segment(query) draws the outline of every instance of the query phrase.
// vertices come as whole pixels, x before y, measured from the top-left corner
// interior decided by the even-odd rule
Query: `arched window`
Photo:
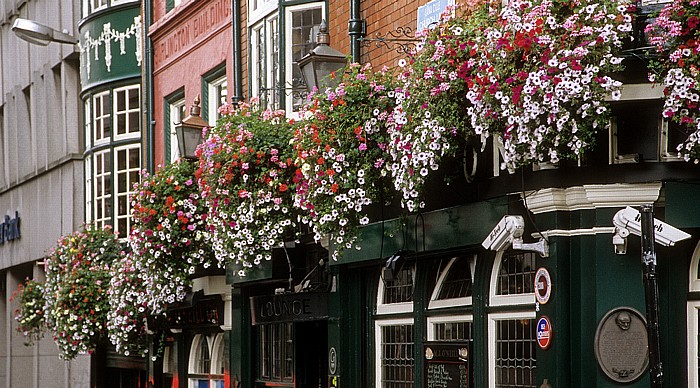
[[[700,386],[700,364],[699,360],[700,342],[700,299],[689,299],[687,303],[687,336],[688,382],[688,387],[696,387]],[[700,292],[700,242],[693,253],[689,274],[689,292]]]
[[[474,255],[452,257],[440,273],[429,303],[428,309],[432,311],[456,307],[468,307],[472,305],[472,282],[476,259]],[[472,314],[453,314],[447,315],[432,315],[427,318],[427,335],[429,341],[470,341],[472,337]]]
[[[188,371],[190,386],[192,388],[223,388],[223,371],[224,357],[223,334],[217,334],[208,335],[196,334],[191,343]]]
[[[376,371],[376,388],[409,388],[414,386],[414,361],[413,352],[414,341],[413,330],[414,326],[413,315],[413,302],[415,278],[415,263],[408,263],[404,261],[394,274],[392,280],[380,276],[378,288],[377,309],[375,321]]]
[[[534,301],[535,252],[505,251],[498,254],[492,270],[489,302],[490,306],[504,306],[498,313],[489,314],[488,324],[489,332],[489,387],[494,388],[519,387],[536,387],[536,329]]]

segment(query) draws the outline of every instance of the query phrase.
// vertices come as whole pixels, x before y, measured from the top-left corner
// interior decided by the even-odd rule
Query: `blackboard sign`
[[[424,363],[425,388],[471,388],[471,344],[467,342],[426,342],[424,346],[425,364]]]

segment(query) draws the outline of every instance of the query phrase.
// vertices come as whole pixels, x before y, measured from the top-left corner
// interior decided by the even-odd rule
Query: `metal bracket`
[[[374,42],[377,48],[383,47],[387,49],[393,49],[400,54],[405,54],[415,50],[417,44],[420,40],[415,37],[415,32],[412,28],[400,26],[394,30],[383,34],[379,32],[375,33],[374,38],[366,38],[361,36],[357,38],[361,45],[365,47],[370,47]]]

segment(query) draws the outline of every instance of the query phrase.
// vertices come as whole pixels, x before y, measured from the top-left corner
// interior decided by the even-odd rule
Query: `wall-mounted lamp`
[[[616,254],[626,254],[627,244],[627,237],[631,234],[641,237],[641,215],[639,211],[631,207],[627,207],[617,212],[613,218],[613,223],[615,227],[615,232],[613,235],[613,243]],[[673,246],[677,242],[690,238],[691,235],[657,219],[653,219],[655,241],[663,246]]]
[[[538,253],[543,257],[549,257],[549,247],[546,240],[542,238],[536,243],[523,243],[522,236],[524,232],[524,221],[522,216],[514,216],[506,215],[498,223],[482,243],[483,248],[497,251],[506,250],[510,244],[514,250],[534,251]]]
[[[405,250],[400,250],[390,257],[386,261],[384,268],[382,268],[382,278],[385,282],[389,282],[394,280],[398,274],[402,264],[406,259],[408,255],[413,252]]]
[[[323,19],[317,37],[317,46],[310,52],[298,61],[306,82],[308,90],[311,92],[319,90],[323,87],[335,87],[339,77],[334,78],[330,75],[334,73],[340,76],[347,63],[347,59],[346,55],[330,47],[329,44],[330,40],[327,23]]]
[[[200,98],[199,94],[193,102],[193,104],[190,108],[190,114],[179,123],[175,125],[175,129],[178,142],[179,151],[181,156],[187,159],[196,159],[196,147],[203,142],[202,132],[204,128],[209,126],[209,124],[201,118]]]
[[[11,29],[18,37],[32,44],[45,46],[52,42],[67,44],[75,44],[79,41],[74,37],[68,34],[66,29],[62,32],[57,31],[49,27],[28,19],[16,18]]]

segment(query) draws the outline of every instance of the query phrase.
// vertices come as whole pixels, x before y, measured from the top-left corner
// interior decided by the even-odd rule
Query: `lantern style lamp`
[[[66,33],[68,31],[61,32],[31,20],[19,18],[17,18],[14,22],[11,30],[20,38],[32,44],[45,46],[52,42],[68,44],[76,44],[78,39]]]
[[[340,77],[341,71],[346,65],[347,61],[346,55],[334,49],[329,46],[330,37],[329,36],[327,23],[323,19],[317,37],[317,46],[310,52],[300,59],[298,63],[304,76],[309,91],[319,90],[323,87],[334,87],[338,81],[338,77],[333,79],[329,76],[334,72]]]
[[[179,151],[181,156],[187,159],[196,159],[195,151],[198,145],[203,142],[202,129],[209,126],[209,124],[201,118],[200,96],[198,95],[193,102],[193,104],[190,108],[190,114],[179,123],[175,125],[175,129],[178,142]]]

